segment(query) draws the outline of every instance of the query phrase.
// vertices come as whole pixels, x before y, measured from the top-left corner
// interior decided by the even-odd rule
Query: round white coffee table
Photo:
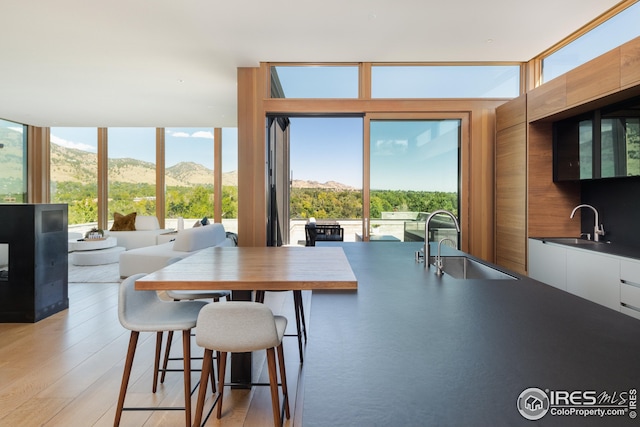
[[[84,265],[82,266],[108,264],[118,262],[120,253],[126,248],[117,246],[117,239],[114,237],[108,237],[103,239],[95,239],[73,240],[69,240],[69,261],[74,265]]]

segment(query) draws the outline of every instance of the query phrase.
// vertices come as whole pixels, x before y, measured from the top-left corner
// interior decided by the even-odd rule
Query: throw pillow
[[[115,212],[114,215],[114,222],[110,230],[111,231],[134,231],[136,230],[135,226],[135,222],[137,213],[136,212],[125,215]]]
[[[137,215],[135,219],[135,230],[156,230],[160,229],[158,220],[156,216]]]
[[[203,226],[211,224],[210,223],[209,219],[205,216],[202,220],[198,220],[194,223],[193,228]]]

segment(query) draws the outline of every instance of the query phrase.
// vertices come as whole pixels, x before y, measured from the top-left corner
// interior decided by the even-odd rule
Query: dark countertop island
[[[531,426],[640,425],[640,420],[630,418],[629,398],[640,385],[640,321],[531,279],[515,274],[521,280],[459,280],[446,275],[439,277],[414,260],[421,243],[369,243],[326,243],[342,246],[359,283],[357,292],[323,291],[313,293],[304,368],[303,426]],[[625,412],[620,416],[589,417],[552,415],[553,403],[548,413],[535,422],[525,419],[518,410],[518,396],[528,388],[537,388],[561,397],[565,391],[572,394],[576,409],[594,409],[590,402],[596,394],[600,408],[602,392],[609,396],[608,404]]]

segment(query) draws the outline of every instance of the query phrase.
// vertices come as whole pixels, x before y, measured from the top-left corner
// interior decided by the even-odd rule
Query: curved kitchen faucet
[[[460,233],[460,227],[457,219],[454,214],[449,211],[445,210],[434,210],[428,217],[425,224],[425,239],[424,237],[425,244],[424,248],[425,260],[425,268],[429,268],[430,258],[429,233],[429,226],[432,219],[435,215],[442,214],[448,215],[452,218],[456,228],[457,232]]]
[[[604,236],[605,232],[602,224],[599,224],[599,214],[597,210],[593,206],[586,204],[580,204],[574,208],[569,218],[573,218],[576,211],[580,208],[589,208],[593,211],[595,216],[594,227],[594,241],[599,241],[599,236]]]

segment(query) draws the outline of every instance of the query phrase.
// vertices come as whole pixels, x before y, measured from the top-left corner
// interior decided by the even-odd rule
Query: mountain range
[[[97,162],[97,154],[51,143],[50,155],[51,167],[51,180],[55,182],[91,182],[96,180]],[[109,159],[108,164],[109,179],[116,182],[139,183],[155,183],[155,163],[128,158]],[[21,160],[22,146],[22,134],[5,128],[0,128],[0,140],[5,146],[0,150],[0,180],[20,180],[22,176]],[[213,182],[213,170],[194,162],[181,162],[166,169],[165,181],[167,186],[190,186],[196,184],[209,184]],[[339,190],[353,190],[353,187],[333,181],[322,183],[316,181],[294,180],[291,188],[315,188]],[[237,186],[238,176],[237,171],[222,173],[222,186]]]

